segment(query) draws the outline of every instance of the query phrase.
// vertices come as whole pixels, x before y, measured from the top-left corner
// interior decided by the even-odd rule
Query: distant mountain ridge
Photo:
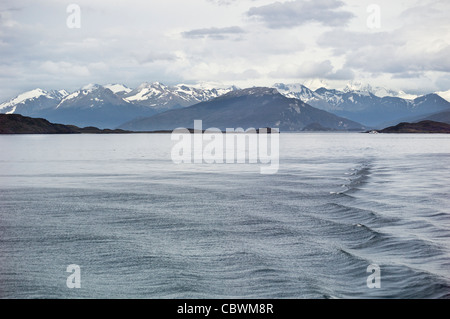
[[[167,110],[184,107],[212,99],[238,88],[234,87],[222,89],[202,89],[181,85],[170,87],[157,82],[152,84],[144,83],[135,89],[131,89],[122,84],[111,84],[107,85],[89,84],[71,93],[64,90],[56,91],[48,91],[37,89],[23,93],[10,100],[0,104],[0,113],[21,115],[47,119],[52,122],[82,126],[96,126],[102,128],[114,128],[126,122],[137,118],[150,116]]]
[[[448,111],[446,111],[434,114],[431,115],[421,119],[419,121],[427,120],[430,121],[435,121],[450,124],[450,110]]]
[[[238,90],[238,88],[234,86],[224,89],[201,89],[185,85],[178,85],[170,87],[158,82],[153,83],[144,83],[135,89],[124,95],[124,99],[129,102],[153,108],[157,110],[164,111],[171,109],[189,106],[202,102],[207,101],[234,90]]]
[[[306,128],[322,127],[328,130],[338,130],[345,131],[366,129],[363,125],[337,116],[322,110],[313,107],[297,99],[285,97],[274,88],[256,87],[231,92],[209,101],[196,104],[189,107],[167,111],[148,118],[135,120],[120,126],[122,129],[138,131],[171,130],[178,128],[192,128],[195,120],[203,120],[203,128],[216,128],[223,130],[230,128],[263,128],[267,127],[278,128],[281,132],[288,131],[301,131]]]
[[[62,90],[47,91],[40,89],[35,89],[21,94],[0,104],[0,113],[19,114],[27,116],[44,118],[52,122],[82,126],[96,126],[102,128],[115,128],[127,122],[140,118],[146,118],[169,110],[180,109],[200,103],[210,101],[231,92],[240,91],[236,86],[221,88],[182,85],[167,86],[159,82],[143,83],[134,89],[120,83],[103,85],[91,84],[73,92]],[[289,84],[277,83],[273,87],[286,97],[298,99],[305,103],[338,116],[375,128],[385,127],[388,122],[394,124],[414,118],[421,118],[450,111],[450,103],[442,97],[450,96],[448,92],[439,92],[417,97],[416,96],[379,87],[375,87],[357,82],[350,82],[343,90],[329,89],[321,86],[325,83],[316,81],[309,84],[318,87],[314,91],[301,84]]]
[[[450,110],[450,102],[444,99],[439,95],[434,93],[418,97],[401,92],[397,92],[381,88],[373,88],[369,85],[364,86],[360,85],[349,85],[343,90],[327,89],[323,87],[313,91],[300,84],[288,84],[278,83],[273,86],[287,97],[293,98],[297,98],[315,107],[369,126],[374,127],[380,126],[388,122],[397,122],[409,117],[415,116],[428,115],[443,111]]]

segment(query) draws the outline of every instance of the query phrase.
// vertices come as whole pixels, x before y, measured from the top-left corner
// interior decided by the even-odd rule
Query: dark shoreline
[[[381,130],[371,130],[364,133],[372,133],[395,134],[450,134],[450,124],[440,122],[425,120],[427,121],[423,121],[416,123],[410,123],[404,122],[397,124],[399,125],[389,127]]]
[[[173,130],[141,131],[133,131],[118,129],[101,129],[91,126],[82,128],[72,125],[58,124],[52,123],[45,119],[41,118],[35,118],[23,116],[19,114],[0,114],[0,135],[14,135],[37,134],[163,134],[182,133],[186,133],[187,130],[190,134],[201,132],[191,128],[185,129],[178,128]],[[238,134],[250,134],[254,133],[259,134],[264,128],[241,132],[232,132]],[[207,130],[202,130],[201,133],[211,134],[218,133],[227,134],[227,131]],[[266,128],[268,134],[279,133],[279,131],[270,128]]]
[[[173,130],[139,131],[133,131],[118,129],[100,129],[96,127],[90,126],[82,128],[72,125],[58,124],[52,123],[45,119],[39,118],[26,117],[19,114],[0,114],[0,135],[52,134],[170,134],[174,133],[181,134],[192,134],[196,133],[209,134],[213,134],[217,133],[228,134],[228,131],[208,129],[202,131],[191,128],[177,128]],[[403,123],[380,130],[371,130],[363,132],[359,131],[311,130],[304,130],[297,133],[325,132],[348,133],[352,132],[371,133],[386,133],[390,134],[394,133],[401,134],[450,134],[450,124],[432,121],[422,121],[417,123]],[[242,132],[229,132],[233,134],[260,134],[260,130],[267,130],[267,134],[280,134],[280,130],[267,127],[258,129],[249,129]]]

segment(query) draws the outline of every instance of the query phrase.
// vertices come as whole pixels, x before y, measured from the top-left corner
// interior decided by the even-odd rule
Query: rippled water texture
[[[450,136],[440,135],[281,134],[280,167],[277,175],[260,175],[260,164],[189,164],[177,165],[171,162],[171,135],[92,135],[0,136],[0,297],[5,298],[395,298],[442,298],[450,295]],[[66,266],[77,263],[81,268],[81,289],[68,289]],[[367,288],[367,266],[378,264],[381,270],[381,289]]]

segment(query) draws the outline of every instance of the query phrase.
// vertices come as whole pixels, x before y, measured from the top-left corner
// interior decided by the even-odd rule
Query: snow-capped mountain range
[[[174,108],[190,106],[200,102],[208,101],[219,96],[234,90],[239,89],[234,86],[223,89],[200,89],[182,84],[171,87],[158,82],[153,83],[143,83],[135,89],[123,94],[124,100],[129,102],[154,108],[163,111]]]
[[[383,124],[398,121],[415,116],[428,115],[436,113],[450,109],[450,101],[445,99],[447,92],[440,92],[419,96],[408,94],[402,91],[398,92],[379,87],[374,87],[356,82],[350,82],[343,90],[329,89],[322,87],[315,90],[314,91],[301,84],[288,84],[278,83],[273,86],[278,89],[280,93],[290,98],[297,98],[312,106],[372,127],[382,126]]]
[[[20,109],[20,111],[31,111],[36,110],[36,111],[50,107],[51,107],[56,103],[60,101],[68,95],[67,91],[63,90],[57,91],[46,91],[38,88],[30,91],[25,92],[21,94],[10,100],[0,104],[0,109],[1,113],[11,114],[16,113],[18,106]]]
[[[207,101],[239,88],[233,87],[218,89],[203,89],[185,85],[167,86],[158,82],[154,83],[143,83],[133,90],[122,84],[111,84],[105,85],[89,84],[74,92],[70,93],[64,90],[56,91],[47,91],[40,89],[35,89],[21,94],[10,100],[0,104],[0,113],[13,114],[19,114],[32,117],[42,117],[52,122],[64,124],[71,124],[79,126],[96,126],[102,128],[114,128],[125,122],[141,117],[146,117],[172,109],[180,108],[196,104],[200,102]]]
[[[79,126],[96,126],[100,128],[114,128],[126,122],[139,118],[149,117],[169,110],[187,107],[203,102],[210,101],[233,91],[239,91],[237,87],[218,88],[180,84],[173,86],[167,86],[158,82],[153,83],[144,83],[133,89],[121,84],[109,84],[105,85],[91,84],[73,92],[68,92],[64,90],[49,90],[35,89],[21,94],[0,104],[0,113],[10,114],[14,113],[34,117],[42,117],[52,122],[64,124],[71,124]],[[272,86],[287,98],[296,98],[314,107],[371,127],[413,116],[429,115],[450,109],[450,91],[417,96],[357,82],[348,83],[342,90],[330,89],[321,86],[326,84],[320,81],[308,83],[316,90],[309,89],[305,84],[288,84],[278,83]]]
[[[266,127],[277,128],[284,132],[289,131],[307,131],[320,129],[324,130],[347,131],[362,131],[366,127],[360,124],[313,107],[295,98],[287,98],[274,88],[262,87],[254,87],[246,89],[230,92],[210,101],[199,103],[190,107],[172,110],[147,118],[134,120],[124,124],[120,128],[125,130],[142,131],[172,130],[180,127],[191,128],[196,119],[202,119],[204,128],[214,127],[223,130],[234,127],[249,128],[262,128]]]

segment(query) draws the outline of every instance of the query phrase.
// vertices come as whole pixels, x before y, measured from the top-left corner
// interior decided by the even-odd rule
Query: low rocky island
[[[27,117],[17,114],[0,114],[0,134],[83,134],[97,134],[132,133],[134,132],[117,129],[116,130],[106,129],[101,129],[94,127],[90,127],[80,128],[73,125],[55,124],[41,118],[35,118]]]
[[[387,133],[445,133],[450,133],[450,124],[440,122],[425,120],[427,121],[423,121],[416,123],[408,123],[404,122],[397,125],[386,128],[381,130],[375,131],[370,132]]]

